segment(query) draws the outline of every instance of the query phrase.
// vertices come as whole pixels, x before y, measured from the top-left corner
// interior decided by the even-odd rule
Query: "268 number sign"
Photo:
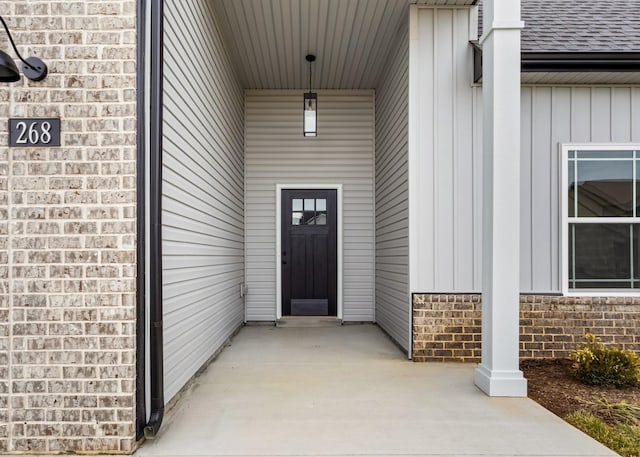
[[[31,118],[19,119],[13,118],[9,120],[9,146],[17,147],[52,146],[60,146],[60,119],[54,118]]]

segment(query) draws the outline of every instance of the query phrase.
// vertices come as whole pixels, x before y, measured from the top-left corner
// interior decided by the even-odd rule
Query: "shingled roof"
[[[559,53],[640,52],[640,0],[521,0],[521,15],[526,24],[522,34],[522,53]]]

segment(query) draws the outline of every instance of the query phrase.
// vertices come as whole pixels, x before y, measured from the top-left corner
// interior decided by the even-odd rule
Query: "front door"
[[[337,190],[282,190],[282,316],[337,316]]]

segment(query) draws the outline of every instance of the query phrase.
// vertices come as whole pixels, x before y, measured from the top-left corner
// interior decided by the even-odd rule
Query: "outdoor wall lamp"
[[[0,20],[4,27],[11,43],[16,54],[23,63],[22,68],[23,74],[29,79],[33,81],[42,81],[47,75],[48,69],[45,63],[40,59],[36,57],[29,57],[25,60],[20,54],[16,46],[5,20],[0,15]],[[4,51],[0,50],[0,82],[15,82],[20,80],[20,74],[14,60]]]
[[[316,59],[315,55],[310,54],[306,56],[306,61],[309,62],[309,91],[304,94],[303,105],[303,133],[305,137],[313,137],[317,136],[317,93],[312,92],[312,70],[311,65]]]

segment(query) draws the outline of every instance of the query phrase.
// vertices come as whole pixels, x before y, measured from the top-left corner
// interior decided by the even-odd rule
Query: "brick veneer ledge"
[[[640,297],[586,297],[523,295],[520,299],[520,358],[565,358],[582,341],[585,333],[590,332],[600,337],[603,342],[614,344],[629,350],[640,351]],[[413,361],[436,361],[479,362],[481,357],[481,296],[477,294],[413,294]]]

